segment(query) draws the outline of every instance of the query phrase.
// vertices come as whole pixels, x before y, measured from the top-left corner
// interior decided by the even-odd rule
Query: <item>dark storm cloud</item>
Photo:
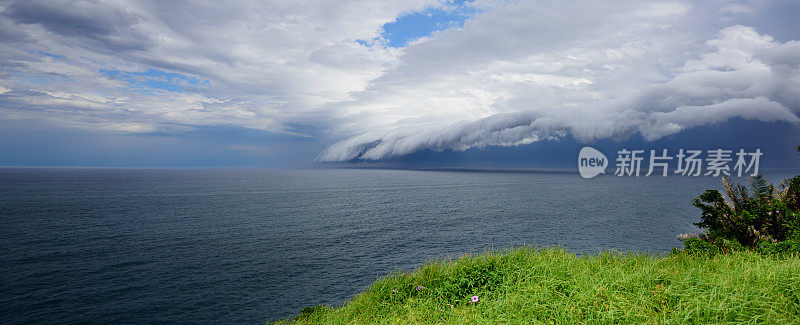
[[[327,145],[318,160],[384,159],[423,150],[461,150],[489,146],[515,146],[568,135],[582,142],[639,135],[649,140],[738,118],[796,125],[800,111],[800,35],[787,18],[797,16],[789,2],[735,1],[610,1],[606,2],[558,1],[551,2],[478,0],[464,5],[479,7],[462,25],[435,31],[400,48],[387,47],[383,25],[403,22],[397,18],[434,7],[452,10],[446,1],[249,1],[0,1],[0,119],[38,119],[63,127],[132,134],[175,133],[213,126],[240,127],[312,138]]]
[[[135,28],[144,18],[119,6],[101,1],[83,1],[79,2],[65,1],[51,1],[28,0],[13,2],[2,14],[18,23],[25,24],[36,24],[55,34],[79,39],[83,38],[95,41],[94,46],[107,47],[111,50],[143,50],[147,48],[149,41],[146,36]]]
[[[598,5],[564,1],[545,5],[533,2],[520,2],[489,11],[464,25],[463,29],[441,33],[436,39],[408,48],[398,68],[383,75],[363,92],[354,94],[355,101],[338,104],[333,107],[347,112],[344,118],[353,121],[337,129],[339,138],[317,157],[321,161],[344,161],[354,159],[379,160],[423,150],[464,150],[475,147],[496,146],[517,146],[567,134],[582,142],[591,142],[603,139],[622,139],[638,134],[651,141],[692,128],[718,124],[734,118],[767,122],[785,122],[800,127],[800,71],[798,67],[799,41],[781,42],[753,27],[735,24],[738,15],[750,14],[758,9],[735,3],[716,3],[707,7],[700,3],[616,1]],[[512,19],[536,14],[545,16],[537,20]],[[490,38],[486,31],[502,34],[503,38]]]

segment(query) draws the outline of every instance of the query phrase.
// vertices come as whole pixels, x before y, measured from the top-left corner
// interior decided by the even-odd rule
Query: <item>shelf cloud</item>
[[[317,141],[323,149],[315,158],[319,162],[385,159],[424,150],[460,150],[489,146],[515,146],[569,136],[583,142],[639,136],[651,141],[692,128],[721,123],[735,118],[800,125],[800,25],[792,22],[797,12],[791,1],[626,1],[600,2],[564,1],[402,1],[280,2],[102,1],[0,1],[0,124],[35,121],[48,127],[100,134],[190,136],[205,128],[241,128]],[[419,19],[430,18],[429,30],[419,31]],[[263,143],[264,152],[270,152],[271,143]],[[242,148],[245,144],[229,143],[229,147]]]
[[[605,138],[621,139],[638,134],[651,141],[691,128],[721,123],[734,118],[798,124],[800,109],[800,41],[779,42],[753,27],[737,25],[722,28],[706,40],[700,41],[680,27],[690,9],[676,3],[630,11],[627,15],[599,18],[588,17],[598,8],[547,8],[553,20],[537,21],[514,19],[516,7],[477,19],[463,29],[439,35],[440,39],[408,49],[399,68],[381,77],[355,99],[339,108],[348,111],[348,118],[361,119],[361,123],[350,123],[337,130],[345,138],[331,144],[318,157],[318,161],[377,160],[424,150],[457,150],[494,145],[511,146],[571,135],[579,141],[588,143]],[[485,30],[502,24],[515,25],[502,27],[506,31],[526,31],[516,35],[505,35],[495,40],[478,38],[481,34],[470,29]],[[459,57],[458,53],[486,52],[481,56]],[[482,50],[464,48],[479,45]],[[565,34],[557,39],[551,35]]]

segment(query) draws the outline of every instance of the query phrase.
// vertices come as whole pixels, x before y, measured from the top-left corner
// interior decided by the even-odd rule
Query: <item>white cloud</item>
[[[657,2],[653,3],[647,4],[641,8],[635,11],[636,14],[646,17],[660,17],[677,15],[681,15],[687,13],[689,9],[687,5],[683,3],[679,2]]]
[[[365,1],[250,1],[193,3],[181,1],[0,1],[0,118],[39,118],[55,125],[115,133],[182,132],[197,126],[236,126],[319,138],[329,145],[318,160],[381,159],[425,149],[458,150],[491,145],[513,146],[570,134],[582,142],[639,134],[651,140],[688,129],[738,117],[773,122],[797,123],[800,110],[800,41],[779,41],[759,30],[759,21],[747,18],[759,14],[767,5],[752,2],[625,1],[603,2],[551,1],[475,1],[482,11],[461,26],[433,33],[399,49],[382,47],[381,27],[403,14],[434,6],[449,8],[448,2],[427,0],[381,2]],[[126,71],[143,80],[150,69],[180,74],[198,82],[179,81],[182,92],[131,87],[130,81],[101,71]],[[366,46],[356,41],[377,39]]]
[[[332,138],[341,138],[319,155],[318,160],[381,159],[425,149],[442,150],[462,150],[490,145],[512,146],[568,134],[583,142],[641,134],[649,141],[693,127],[723,122],[736,117],[771,122],[799,123],[798,117],[800,92],[797,42],[780,43],[750,27],[737,25],[728,27],[701,26],[705,28],[721,28],[711,40],[695,33],[697,18],[684,9],[690,7],[674,3],[652,4],[626,3],[627,11],[612,9],[614,15],[597,14],[605,9],[573,6],[562,2],[541,7],[529,3],[501,8],[478,17],[461,30],[443,33],[427,42],[407,49],[397,69],[386,73],[363,92],[353,95],[356,100],[335,106],[345,113]],[[538,20],[514,19],[518,16],[533,16],[537,13],[548,15]],[[489,40],[487,30],[504,37]]]
[[[4,1],[0,21],[0,26],[12,26],[0,33],[0,40],[4,45],[0,52],[0,78],[6,88],[19,92],[0,103],[0,114],[11,115],[41,116],[46,110],[49,118],[63,118],[65,125],[101,120],[109,122],[147,122],[158,127],[173,124],[197,125],[212,124],[240,126],[287,133],[303,132],[286,127],[325,103],[347,99],[348,93],[362,89],[370,79],[377,77],[397,59],[398,49],[364,46],[357,43],[357,39],[372,39],[380,35],[382,25],[392,21],[402,13],[442,4],[431,0],[397,1],[376,5],[370,1],[325,2],[279,1],[190,2],[180,1],[29,1]],[[165,70],[208,81],[207,85],[196,86],[182,93],[145,91],[130,88],[124,81],[100,72],[106,70],[142,73],[149,69]],[[81,96],[51,96],[56,92],[78,94],[93,91],[100,97],[87,100]],[[91,110],[91,117],[73,112]]]
[[[754,9],[748,6],[742,4],[734,3],[732,4],[728,4],[723,6],[720,10],[720,12],[726,13],[737,14],[742,14],[751,13],[755,10]]]

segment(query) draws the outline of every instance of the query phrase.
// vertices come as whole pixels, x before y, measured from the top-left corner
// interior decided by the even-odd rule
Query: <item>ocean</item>
[[[721,189],[719,177],[618,177],[606,174],[590,180],[580,178],[576,171],[563,172],[448,170],[335,169],[171,169],[1,168],[0,173],[0,247],[0,323],[262,323],[297,314],[302,307],[321,304],[340,305],[378,278],[395,270],[410,270],[428,260],[520,245],[561,246],[580,254],[606,250],[630,250],[663,253],[681,245],[675,235],[698,230],[691,224],[699,220],[700,213],[690,202],[706,189]],[[791,176],[794,171],[766,173],[774,181]]]

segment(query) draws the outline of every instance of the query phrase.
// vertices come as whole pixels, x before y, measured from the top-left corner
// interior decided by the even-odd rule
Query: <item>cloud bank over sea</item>
[[[248,152],[279,157],[298,141],[315,142],[307,158],[322,162],[387,159],[426,150],[459,151],[490,146],[515,146],[569,137],[583,143],[640,136],[648,142],[695,128],[722,124],[735,118],[800,126],[800,23],[795,22],[800,10],[792,1],[624,1],[602,2],[566,1],[387,1],[288,2],[94,1],[28,1],[0,1],[0,125],[74,133],[145,138],[157,145],[178,139],[196,140],[216,131],[224,152]],[[238,130],[253,130],[268,135],[262,143],[237,141]]]

